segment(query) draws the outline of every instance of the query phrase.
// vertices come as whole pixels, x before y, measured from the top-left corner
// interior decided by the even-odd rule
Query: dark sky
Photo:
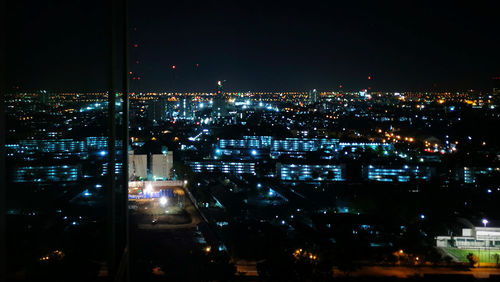
[[[299,5],[292,1],[239,1],[225,2],[203,1],[166,1],[130,0],[130,27],[137,28],[130,37],[139,45],[131,51],[131,63],[138,57],[140,64],[131,69],[142,77],[140,84],[132,84],[133,90],[213,90],[217,80],[227,80],[225,89],[242,91],[273,90],[337,89],[340,83],[344,89],[357,90],[370,86],[377,90],[487,89],[491,87],[491,77],[500,73],[500,21],[498,17],[499,5],[494,1],[480,4],[470,0],[467,6],[457,2],[403,1],[387,4],[364,1],[301,1]],[[8,0],[8,86],[18,85],[25,90],[46,89],[57,91],[105,91],[107,76],[107,18],[106,1],[20,1]],[[175,75],[171,69],[171,65],[176,65]],[[367,75],[373,78],[368,84]]]

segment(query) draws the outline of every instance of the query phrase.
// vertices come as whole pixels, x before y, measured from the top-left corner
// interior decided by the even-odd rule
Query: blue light
[[[251,153],[251,155],[256,156],[257,155],[257,151],[256,150],[252,150]]]
[[[102,156],[103,156],[107,155],[107,151],[101,151],[98,153]]]
[[[269,196],[273,196],[274,195],[274,191],[272,190],[271,189],[268,193]]]
[[[420,217],[421,219],[425,219],[425,215],[423,214],[421,214]]]
[[[262,186],[259,182],[257,185],[258,188],[261,188]]]
[[[220,149],[216,149],[216,153],[219,154],[221,153],[221,150]]]

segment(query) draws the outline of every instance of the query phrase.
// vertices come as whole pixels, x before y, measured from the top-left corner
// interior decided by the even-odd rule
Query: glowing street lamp
[[[486,226],[489,222],[487,219],[483,219],[482,222],[484,226],[485,228]]]
[[[167,203],[167,198],[165,197],[161,197],[159,201],[162,206],[165,206]]]

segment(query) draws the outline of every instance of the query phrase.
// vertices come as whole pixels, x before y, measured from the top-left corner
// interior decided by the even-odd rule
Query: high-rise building
[[[42,90],[38,92],[38,102],[44,105],[48,105],[50,101],[50,92],[49,94],[46,90]]]
[[[307,99],[307,103],[310,104],[314,104],[318,102],[319,100],[319,94],[317,90],[315,89],[311,90],[309,90]]]
[[[217,86],[216,94],[212,107],[212,116],[215,117],[224,117],[228,115],[227,103],[223,95],[223,86],[222,81],[218,81]]]
[[[152,120],[157,121],[166,120],[166,111],[167,99],[162,97],[163,98],[161,98],[157,100],[152,100],[149,102],[147,110],[148,118]]]
[[[182,119],[191,119],[194,117],[194,113],[192,109],[192,101],[191,97],[187,95],[183,95],[179,102],[179,112],[178,117]]]

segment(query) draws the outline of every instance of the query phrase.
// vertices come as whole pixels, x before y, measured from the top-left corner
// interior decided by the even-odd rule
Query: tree
[[[469,253],[466,257],[471,267],[475,267],[474,266],[478,261],[478,257],[473,254],[474,253]]]

